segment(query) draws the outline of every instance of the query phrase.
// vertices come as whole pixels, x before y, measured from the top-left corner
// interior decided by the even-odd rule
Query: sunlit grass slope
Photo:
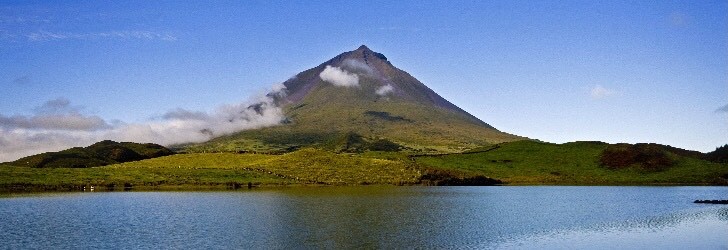
[[[372,158],[351,154],[337,154],[320,150],[307,148],[281,155],[214,153],[182,154],[173,156],[109,166],[109,168],[116,168],[121,169],[132,168],[213,169],[234,169],[260,173],[272,174],[282,179],[292,180],[298,183],[309,184],[327,184],[340,185],[363,184],[400,184],[416,182],[419,175],[417,170],[405,162],[401,161]]]
[[[435,168],[460,170],[484,175],[499,179],[509,184],[608,185],[645,185],[714,184],[725,185],[725,178],[728,174],[728,164],[718,164],[699,159],[668,154],[676,163],[671,167],[658,171],[648,170],[635,166],[622,169],[610,169],[599,164],[599,160],[602,152],[609,145],[604,143],[586,142],[578,142],[562,144],[553,144],[530,141],[520,141],[501,144],[491,151],[469,154],[458,154],[439,156],[416,157],[416,162],[422,165]]]
[[[245,186],[249,182],[258,185],[302,185],[315,184],[338,185],[381,184],[408,184],[417,182],[420,175],[417,169],[403,161],[380,159],[349,154],[337,154],[314,149],[303,149],[295,152],[281,155],[219,153],[206,153],[182,154],[100,167],[79,169],[67,168],[44,169],[10,166],[0,166],[0,187],[5,190],[24,189],[73,190],[85,185],[92,185],[102,187],[111,186],[117,188],[128,186],[138,189],[149,189],[169,187],[223,187]]]

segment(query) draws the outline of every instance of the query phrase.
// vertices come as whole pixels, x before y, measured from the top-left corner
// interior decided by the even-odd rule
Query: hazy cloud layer
[[[11,129],[17,128],[28,129],[70,130],[92,131],[111,127],[108,123],[99,117],[95,116],[86,116],[79,114],[64,114],[62,115],[40,115],[25,117],[27,116],[11,116],[9,117],[0,115],[0,127]]]
[[[78,113],[84,108],[79,106],[71,106],[70,101],[66,98],[61,97],[56,99],[47,101],[40,106],[33,109],[36,114],[55,114],[74,113]]]
[[[376,89],[376,94],[382,96],[384,96],[393,92],[394,91],[394,87],[392,85],[388,84],[383,86],[382,86]]]
[[[319,74],[320,78],[325,81],[334,84],[335,86],[348,87],[355,87],[359,86],[359,77],[355,74],[347,71],[338,67],[327,65],[325,69]]]
[[[163,119],[168,120],[172,120],[176,119],[183,120],[204,120],[209,119],[209,115],[206,113],[198,111],[192,111],[180,108],[171,111],[169,111],[163,115],[162,116]]]
[[[374,75],[374,69],[369,65],[362,61],[354,59],[347,59],[342,62],[342,68],[344,68],[352,72],[364,74],[369,75]]]
[[[238,104],[220,106],[212,112],[191,111],[179,108],[165,113],[160,118],[143,123],[121,124],[112,125],[97,116],[87,116],[80,113],[78,108],[73,108],[67,99],[52,100],[35,109],[36,114],[32,116],[9,116],[0,115],[0,162],[10,161],[29,155],[51,151],[56,151],[78,146],[86,146],[102,140],[128,141],[144,143],[148,142],[166,145],[193,142],[202,142],[218,136],[245,130],[277,125],[284,119],[283,112],[275,103],[273,97],[285,95],[285,89],[275,85],[276,91]]]
[[[590,90],[590,96],[595,99],[601,99],[614,95],[616,92],[612,90],[606,88],[600,85],[594,85]]]
[[[0,114],[0,127],[7,129],[14,129],[16,128],[25,129],[69,130],[92,131],[112,127],[105,121],[97,116],[87,116],[80,113],[80,107],[73,107],[67,99],[63,98],[57,99],[48,101],[41,106],[34,109],[35,114],[30,116],[17,115],[13,116],[7,116]]]
[[[720,113],[728,113],[728,104],[726,105],[721,107],[716,110],[715,112]]]
[[[69,40],[82,40],[105,39],[114,39],[137,40],[152,40],[175,41],[179,38],[171,34],[140,30],[132,30],[130,31],[111,31],[103,32],[85,33],[63,32],[53,32],[43,31],[27,33],[23,35],[29,41],[46,41]]]
[[[84,11],[73,8],[57,8],[53,9],[37,8],[33,5],[25,6],[0,6],[0,40],[19,42],[17,41],[37,42],[71,40],[147,40],[175,41],[179,38],[173,33],[156,30],[127,28],[123,27],[112,29],[89,31],[78,31],[78,28],[104,27],[113,22],[121,22],[118,15],[114,17],[102,12],[96,12],[92,10]],[[134,23],[122,22],[130,25],[134,26]]]

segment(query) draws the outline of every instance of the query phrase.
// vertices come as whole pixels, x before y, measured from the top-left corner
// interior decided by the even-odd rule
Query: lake
[[[647,249],[728,249],[728,205],[694,204],[695,199],[728,199],[728,187],[595,187],[502,186],[498,187],[334,187],[266,189],[229,192],[120,192],[28,194],[0,197],[0,249],[30,248],[75,249],[103,248],[204,248],[219,249],[362,248],[409,248],[542,249],[546,248]]]

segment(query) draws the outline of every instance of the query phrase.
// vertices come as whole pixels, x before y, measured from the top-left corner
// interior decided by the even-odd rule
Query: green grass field
[[[411,185],[420,183],[420,179],[426,172],[434,170],[445,171],[461,178],[480,175],[501,180],[510,185],[727,185],[728,164],[718,164],[699,159],[670,154],[676,165],[660,171],[643,169],[637,166],[620,169],[610,169],[599,164],[599,156],[608,145],[603,143],[581,142],[562,144],[551,144],[532,141],[518,141],[480,148],[460,154],[414,156],[399,152],[334,153],[326,150],[306,148],[289,153],[278,155],[244,153],[196,153],[180,154],[145,160],[91,168],[34,168],[0,165],[0,190],[13,191],[76,190],[89,185],[117,190],[129,185],[134,190],[157,189],[221,189],[245,187],[250,183],[259,186],[336,185]]]
[[[0,166],[0,190],[34,191],[53,190],[75,190],[91,185],[102,188],[111,187],[118,189],[129,186],[136,190],[173,188],[194,189],[220,189],[238,187],[243,187],[250,183],[260,186],[307,185],[411,184],[418,181],[419,171],[404,161],[380,159],[351,154],[339,154],[313,149],[303,149],[298,151],[282,155],[215,153],[180,154],[145,160],[92,168],[34,168],[10,166]]]
[[[552,144],[529,141],[521,141],[502,144],[496,149],[480,153],[417,157],[416,162],[420,165],[434,168],[459,170],[487,176],[498,179],[512,185],[711,185],[716,184],[725,185],[724,179],[728,172],[728,164],[719,164],[693,158],[671,155],[676,161],[676,165],[662,171],[651,171],[642,169],[637,166],[616,170],[605,168],[599,164],[599,157],[608,144],[591,142],[578,142],[562,144]]]

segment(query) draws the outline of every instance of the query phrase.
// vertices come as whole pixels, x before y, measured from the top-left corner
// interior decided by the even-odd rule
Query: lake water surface
[[[297,188],[227,192],[148,192],[60,193],[25,195],[0,198],[0,249],[31,248],[132,248],[295,249],[306,248],[506,248],[541,249],[545,248],[654,249],[728,249],[728,205],[693,204],[695,199],[728,199],[728,187],[557,187],[528,186],[524,187],[351,187]]]

